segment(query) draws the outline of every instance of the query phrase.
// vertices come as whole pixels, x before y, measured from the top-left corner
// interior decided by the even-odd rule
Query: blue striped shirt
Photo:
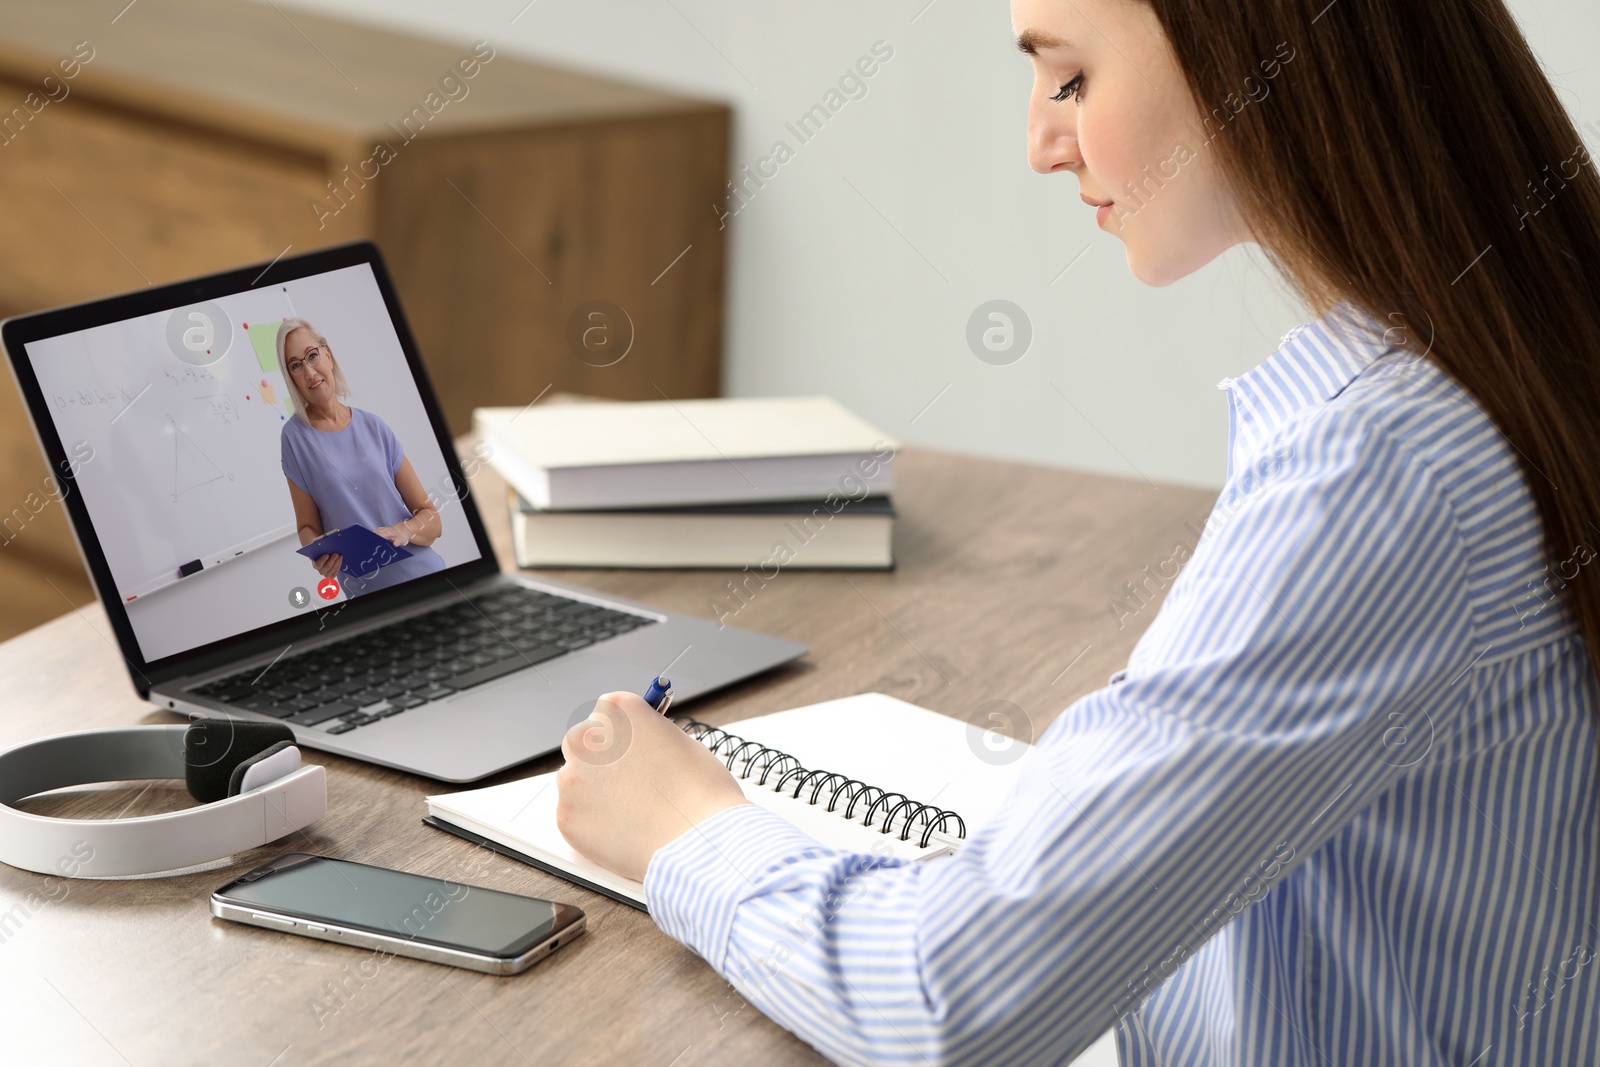
[[[1516,454],[1474,399],[1432,364],[1385,345],[1381,327],[1345,304],[1290,333],[1268,361],[1229,383],[1229,475],[1206,529],[1123,671],[1053,721],[1003,813],[950,858],[908,864],[827,850],[767,811],[746,804],[718,814],[656,853],[645,890],[659,927],[703,956],[755,1006],[839,1063],[1064,1064],[1114,1024],[1123,1065],[1442,1065],[1492,1067],[1600,1063],[1600,909],[1595,678],[1560,581],[1594,560],[1600,536],[1551,563]]]

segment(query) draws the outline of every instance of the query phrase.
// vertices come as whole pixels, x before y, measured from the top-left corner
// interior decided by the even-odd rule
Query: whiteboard
[[[78,468],[77,479],[116,584],[124,602],[179,583],[179,567],[198,559],[211,568],[294,534],[297,525],[280,459],[280,431],[291,414],[284,377],[268,340],[266,356],[260,353],[261,326],[292,314],[288,293],[276,287],[218,300],[231,319],[227,350],[211,364],[199,367],[178,357],[168,342],[168,311],[30,344],[28,348],[45,399],[70,455],[79,441],[92,447],[93,457]],[[246,330],[251,310],[258,312],[257,345]]]

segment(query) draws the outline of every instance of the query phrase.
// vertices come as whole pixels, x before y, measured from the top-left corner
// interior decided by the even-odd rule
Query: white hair
[[[286,339],[296,329],[304,329],[313,335],[320,344],[327,345],[327,339],[310,323],[304,319],[291,317],[281,321],[276,336],[275,345],[279,366],[287,383],[295,417],[308,424],[305,402],[299,386],[289,370],[285,356]],[[326,375],[334,385],[335,395],[338,399],[346,399],[349,394],[348,385],[336,358],[332,355],[331,346],[325,352],[331,364],[331,371]]]

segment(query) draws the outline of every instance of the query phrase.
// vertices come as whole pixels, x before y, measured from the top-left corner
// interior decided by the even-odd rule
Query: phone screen
[[[316,922],[321,921],[502,958],[515,958],[582,913],[569,905],[362,864],[306,854],[291,854],[247,874],[216,891],[226,901]]]

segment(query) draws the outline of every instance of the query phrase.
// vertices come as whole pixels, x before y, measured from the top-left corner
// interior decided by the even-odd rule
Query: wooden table
[[[422,826],[423,797],[439,786],[414,776],[309,751],[329,769],[329,813],[306,833],[183,877],[67,882],[0,866],[0,1045],[5,1063],[294,1065],[393,1062],[500,1064],[806,1064],[822,1062],[810,1048],[761,1015],[696,955],[661,934],[644,914]],[[909,449],[899,456],[898,570],[883,573],[781,572],[738,613],[736,624],[803,642],[812,650],[801,662],[692,705],[695,716],[718,723],[866,690],[880,690],[960,718],[1000,710],[1035,737],[1061,709],[1120,669],[1155,608],[1113,613],[1132,581],[1160,593],[1154,575],[1179,543],[1192,546],[1213,498],[1210,492]],[[589,913],[589,934],[518,977],[496,978],[235,925],[209,917],[208,892],[240,872],[289,849],[308,850],[577,903]],[[98,604],[91,603],[0,646],[0,742],[9,745],[67,729],[179,721],[136,699]],[[729,572],[560,572],[560,578],[679,611],[711,616]],[[191,803],[180,782],[101,787],[35,798],[25,806],[42,813],[101,817],[169,810]],[[503,485],[488,468],[472,479],[502,561],[511,561]],[[559,757],[536,761],[506,778],[555,768]]]

